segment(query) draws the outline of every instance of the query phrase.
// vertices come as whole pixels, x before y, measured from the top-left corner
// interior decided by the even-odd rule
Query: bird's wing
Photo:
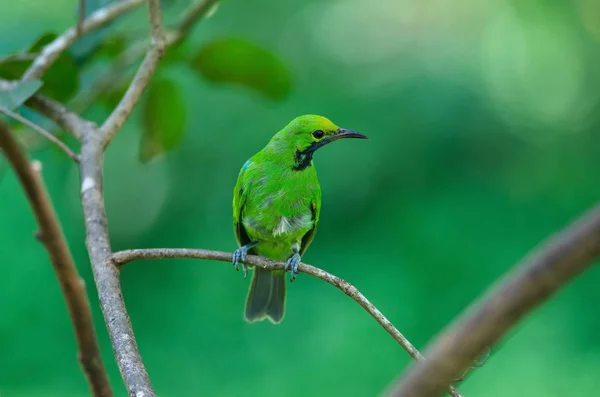
[[[311,202],[311,206],[312,218],[314,222],[312,228],[303,236],[301,244],[301,248],[299,254],[302,255],[306,250],[312,241],[316,232],[320,214],[321,202],[321,192],[319,187],[313,194]]]
[[[246,179],[246,171],[250,164],[250,159],[241,168],[234,190],[233,199],[233,212],[234,228],[236,239],[240,247],[250,243],[250,240],[242,223],[242,215],[249,188],[249,184]]]

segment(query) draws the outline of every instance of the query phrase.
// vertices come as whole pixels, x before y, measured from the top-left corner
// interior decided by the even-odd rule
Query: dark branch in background
[[[3,113],[24,124],[31,128],[55,144],[76,162],[79,162],[79,157],[67,146],[61,141],[56,137],[36,124],[2,106],[0,106],[0,112]]]
[[[87,298],[83,280],[80,278],[53,207],[41,176],[41,166],[38,162],[30,165],[25,153],[14,139],[6,126],[0,122],[0,145],[18,177],[25,191],[36,218],[39,226],[40,238],[47,251],[55,271],[67,304],[70,316],[74,329],[79,351],[79,358],[94,397],[111,397],[112,393],[106,372],[103,365],[94,329],[90,306]]]
[[[39,78],[44,74],[62,53],[72,45],[82,34],[86,34],[100,27],[133,8],[142,4],[146,0],[123,0],[96,11],[86,18],[80,29],[76,26],[72,27],[63,34],[44,47],[40,54],[26,71],[21,79],[21,81]]]
[[[410,356],[416,360],[422,359],[421,354],[368,299],[355,287],[346,281],[323,270],[307,264],[301,263],[299,267],[299,271],[317,278],[328,283],[337,288],[355,301],[362,307],[408,352]],[[119,268],[131,261],[143,260],[177,258],[214,260],[232,263],[232,254],[223,252],[199,249],[179,249],[165,248],[163,249],[141,249],[127,250],[114,253],[111,257],[112,262]],[[273,261],[260,256],[248,255],[245,261],[246,264],[256,266],[270,270],[285,270],[285,262]],[[462,396],[455,388],[449,387],[449,393],[454,397]]]
[[[483,299],[470,310],[455,321],[453,325],[440,335],[425,354],[425,359],[418,362],[400,379],[390,395],[397,397],[436,397],[443,391],[454,376],[466,367],[487,347],[491,346],[519,320],[573,278],[587,269],[600,254],[600,204],[525,258],[522,263]]]

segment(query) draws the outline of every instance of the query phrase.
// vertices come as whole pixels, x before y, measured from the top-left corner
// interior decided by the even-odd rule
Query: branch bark
[[[119,104],[100,129],[90,128],[83,132],[80,169],[81,173],[81,198],[83,206],[86,229],[86,243],[93,269],[101,306],[117,363],[129,395],[139,397],[155,397],[155,393],[139,352],[130,320],[125,305],[120,284],[118,268],[110,261],[111,249],[108,231],[108,226],[103,195],[103,154],[105,149],[131,112],[143,93],[164,51],[164,36],[162,30],[162,18],[159,0],[149,0],[148,5],[152,35],[152,44],[132,83]]]
[[[92,392],[95,397],[112,397],[112,393],[106,372],[103,365],[94,329],[89,302],[86,295],[84,283],[79,276],[75,265],[50,199],[43,182],[41,175],[41,167],[39,163],[30,164],[25,153],[14,139],[6,126],[0,122],[0,145],[22,184],[39,225],[40,239],[46,248],[66,301],[70,316],[74,329],[79,351],[79,360],[87,377]]]
[[[117,363],[122,377],[130,396],[154,397],[155,393],[139,352],[129,317],[125,305],[122,294],[119,277],[119,271],[108,259],[111,253],[106,214],[104,205],[102,183],[103,149],[96,130],[91,130],[86,133],[82,146],[80,169],[82,182],[81,193],[86,229],[86,243],[92,266],[101,306]]]
[[[419,352],[410,342],[356,287],[344,280],[319,268],[303,263],[299,263],[299,271],[317,278],[328,283],[337,288],[360,305],[387,331],[389,335],[401,345],[413,359],[418,360],[423,358]],[[120,251],[112,254],[110,258],[114,265],[120,268],[127,263],[136,260],[143,260],[177,258],[214,260],[232,263],[232,254],[223,252],[200,249],[182,249],[164,248],[162,249],[139,249]],[[273,261],[260,256],[248,255],[244,262],[249,265],[256,266],[270,270],[285,270],[285,262]],[[462,396],[458,390],[451,386],[447,389],[453,397],[458,397]]]
[[[433,397],[439,395],[457,373],[467,367],[486,347],[490,347],[518,321],[569,281],[592,265],[594,259],[600,255],[600,205],[598,205],[571,225],[553,237],[523,260],[512,273],[468,311],[456,320],[453,325],[443,332],[426,352],[425,359],[418,362],[398,380],[390,395],[397,397]]]

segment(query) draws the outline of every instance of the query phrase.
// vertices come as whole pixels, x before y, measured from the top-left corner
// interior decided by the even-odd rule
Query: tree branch
[[[151,32],[151,42],[150,47],[132,82],[118,105],[101,127],[100,132],[103,147],[106,147],[125,122],[133,110],[149,83],[151,78],[155,71],[160,59],[164,54],[166,46],[165,36],[162,24],[162,13],[160,7],[160,2],[156,0],[150,0],[148,4]]]
[[[55,271],[65,298],[74,329],[79,351],[79,360],[87,377],[92,392],[95,397],[111,397],[112,393],[106,372],[103,365],[94,329],[90,306],[86,295],[84,283],[79,276],[53,207],[41,176],[41,166],[39,162],[30,165],[26,155],[14,139],[6,126],[0,122],[0,145],[18,177],[25,191],[38,223],[42,242],[47,251]]]
[[[103,149],[96,130],[87,132],[82,145],[81,160],[80,166],[82,183],[81,193],[86,229],[86,244],[89,253],[101,306],[119,369],[130,396],[155,397],[155,393],[141,358],[123,298],[119,278],[119,271],[108,259],[111,253],[103,195],[102,182]]]
[[[162,18],[159,0],[149,0],[148,5],[152,35],[152,44],[145,59],[125,95],[117,107],[101,128],[88,128],[83,134],[80,169],[81,173],[81,198],[83,206],[86,229],[86,243],[91,261],[101,306],[119,369],[130,396],[143,397],[156,397],[155,393],[141,358],[129,317],[125,305],[120,284],[118,268],[110,261],[111,249],[102,187],[103,171],[103,153],[110,141],[125,121],[140,98],[149,81],[164,50],[165,43],[162,28]]]
[[[104,25],[130,10],[142,4],[146,0],[123,0],[106,7],[98,10],[93,13],[86,19],[78,30],[78,26],[71,27],[66,32],[44,47],[39,55],[25,72],[21,81],[39,78],[48,70],[60,55],[74,43],[80,36],[88,33]]]
[[[299,263],[299,271],[317,278],[328,283],[337,288],[356,302],[368,312],[387,332],[395,340],[403,347],[413,359],[418,360],[422,359],[421,354],[409,341],[358,289],[348,282],[321,269],[304,263]],[[212,260],[227,262],[232,262],[232,254],[223,252],[200,249],[182,249],[165,248],[161,249],[139,249],[120,251],[113,254],[110,258],[114,265],[120,268],[127,263],[136,260],[143,260],[177,258]],[[273,261],[260,256],[248,255],[244,262],[249,265],[257,266],[269,270],[285,270],[285,262]],[[462,396],[455,388],[449,387],[449,393],[454,397]]]
[[[433,397],[440,394],[454,376],[466,367],[487,347],[491,346],[516,323],[529,312],[573,278],[591,266],[593,261],[600,253],[600,205],[598,205],[570,226],[553,237],[523,260],[514,271],[467,312],[460,317],[438,337],[425,354],[425,359],[418,362],[398,380],[390,395],[397,397]]]
[[[18,114],[13,112],[6,108],[0,105],[0,112],[5,114],[22,123],[28,126],[55,144],[77,163],[79,162],[79,157],[65,144],[61,141],[55,136],[41,127]]]

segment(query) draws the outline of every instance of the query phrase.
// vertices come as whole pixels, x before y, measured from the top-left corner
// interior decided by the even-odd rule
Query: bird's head
[[[341,128],[337,126],[327,118],[316,115],[302,115],[292,120],[286,127],[276,134],[272,141],[274,145],[285,149],[293,155],[295,164],[295,169],[300,170],[304,169],[310,165],[314,152],[318,149],[326,145],[339,139],[348,138],[353,138],[368,139],[368,137],[358,132]]]

